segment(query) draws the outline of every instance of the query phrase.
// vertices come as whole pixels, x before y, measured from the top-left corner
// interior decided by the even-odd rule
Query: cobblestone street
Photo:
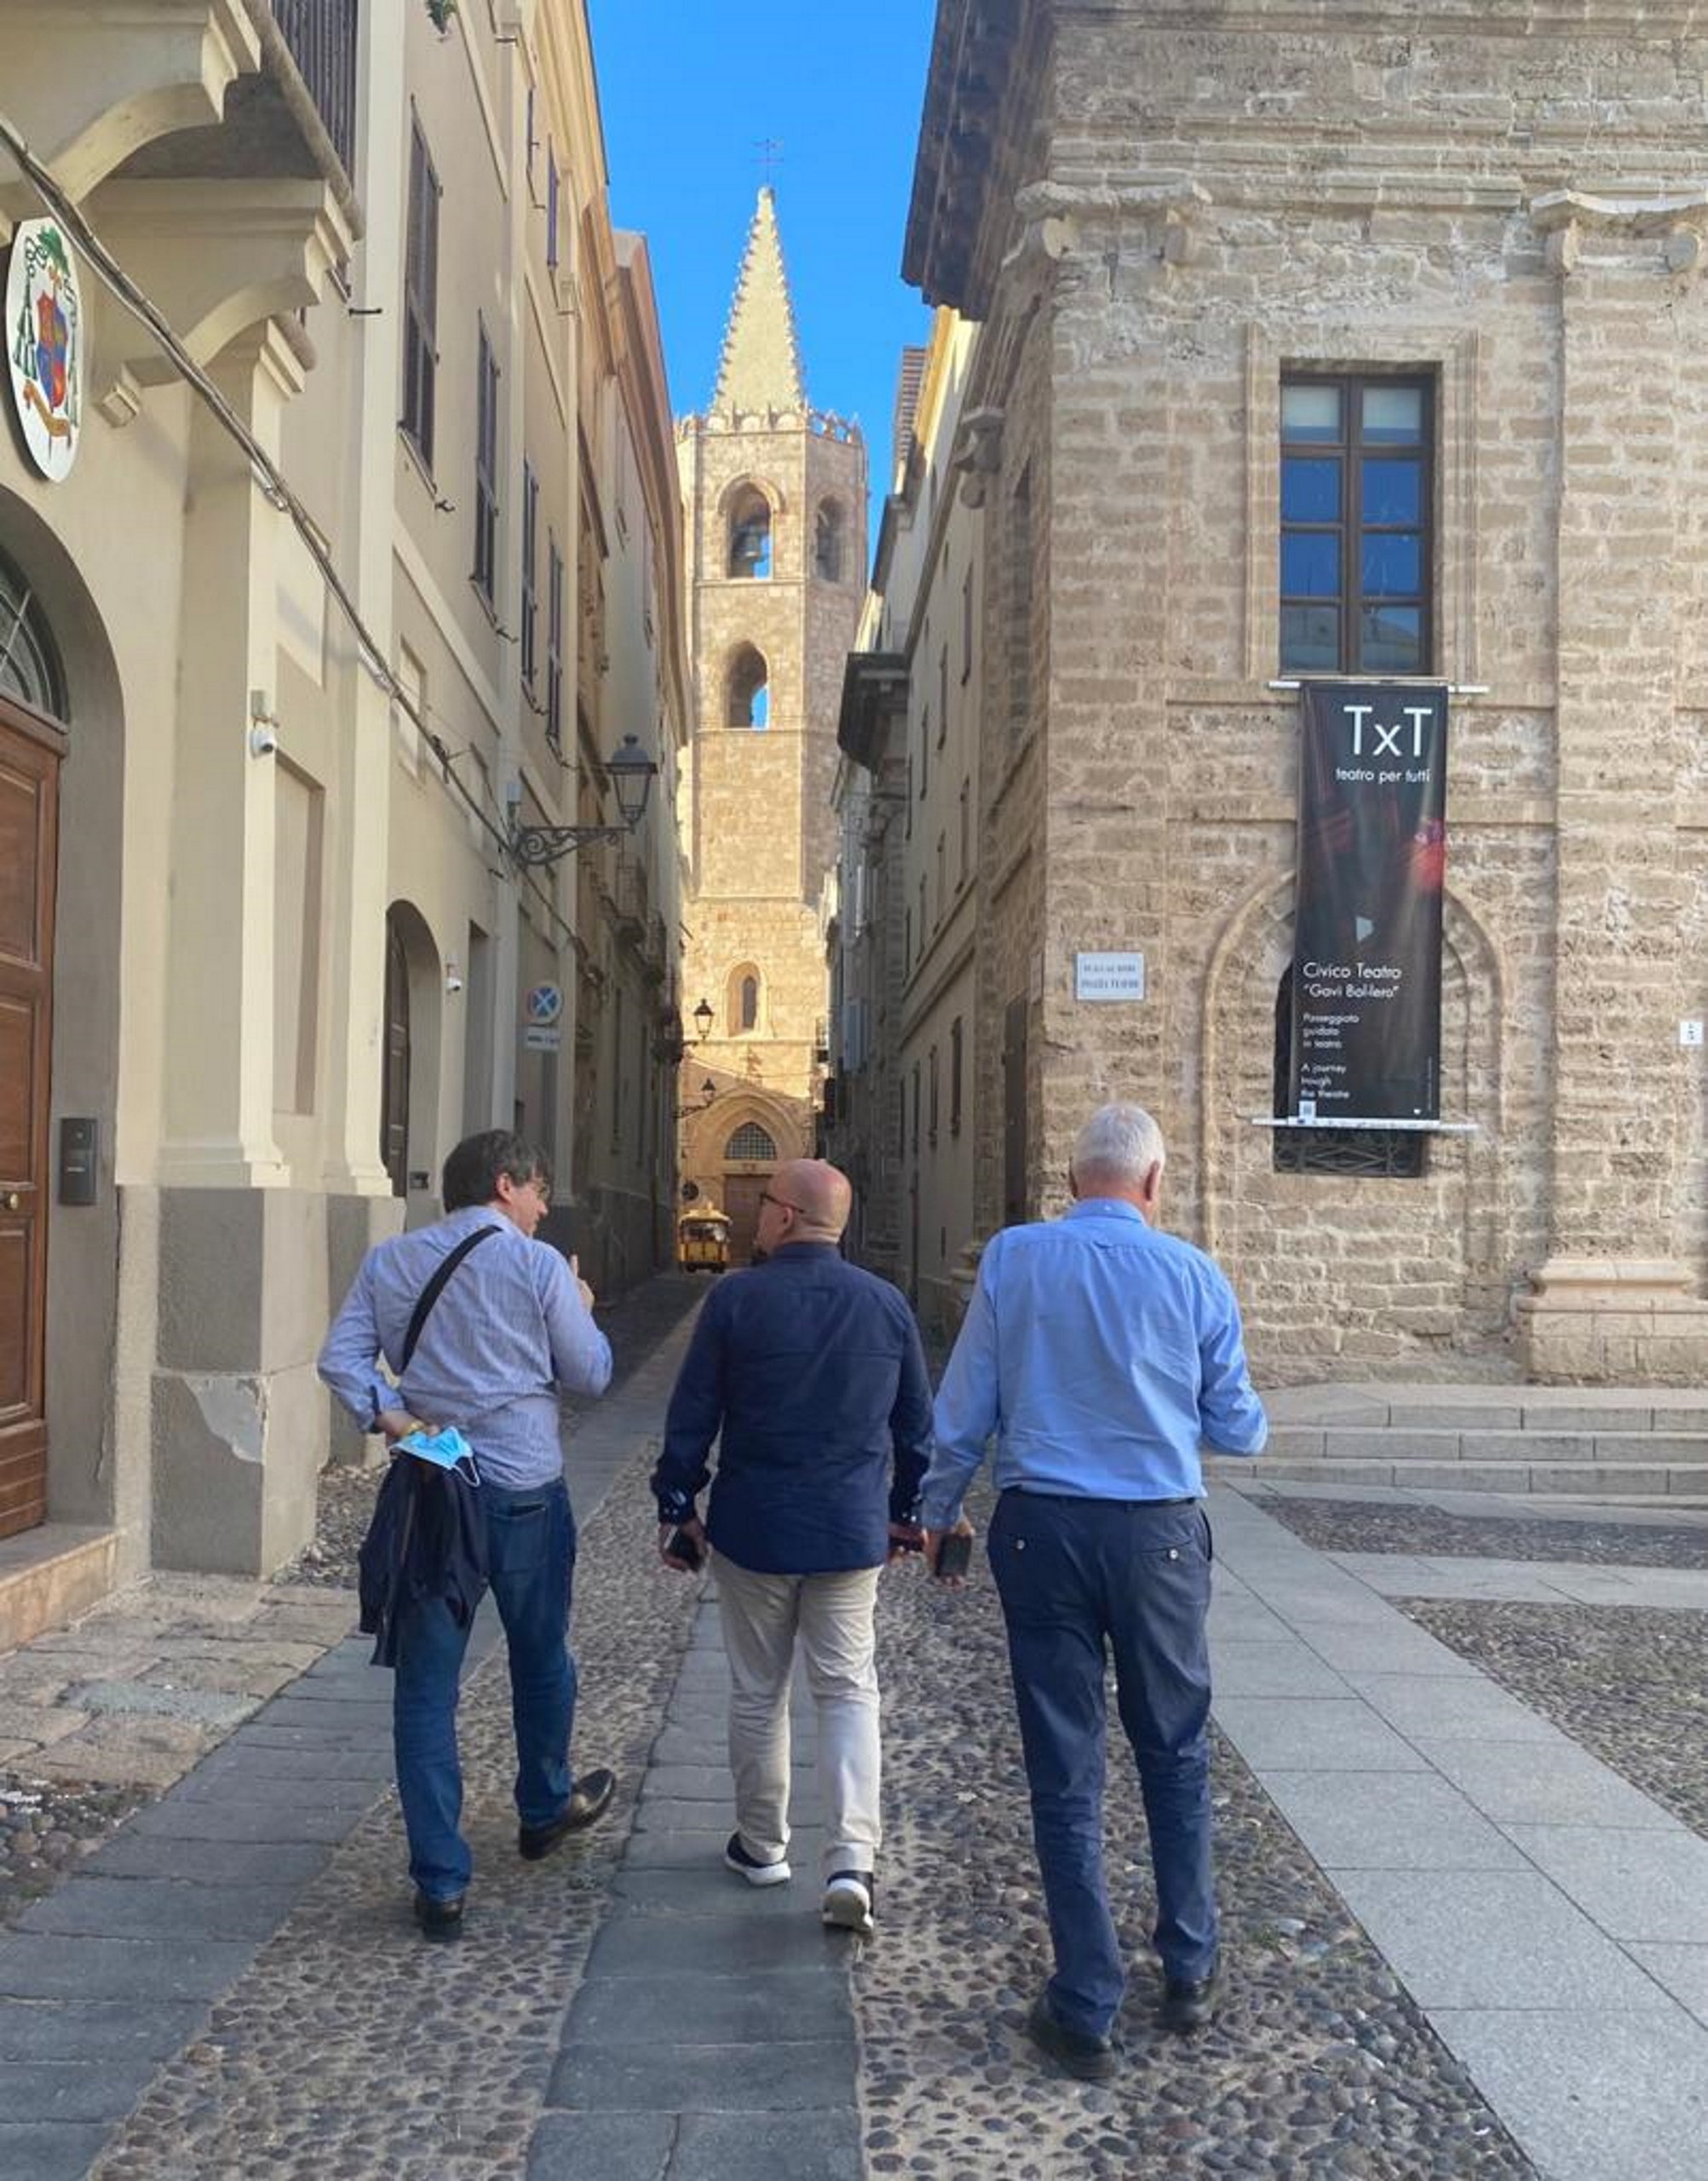
[[[998,1610],[986,1580],[951,1597],[909,1568],[885,1580],[881,1609],[888,1827],[877,1937],[863,1948],[818,1926],[813,1720],[798,1712],[796,1882],[766,1893],[739,1887],[718,1861],[729,1822],[721,1649],[712,1586],[659,1570],[645,1480],[697,1287],[672,1275],[605,1314],[620,1361],[612,1394],[574,1419],[569,1465],[583,1534],[577,1574],[578,1762],[617,1768],[619,1798],[607,1822],[539,1865],[515,1855],[507,1680],[484,1621],[462,1708],[475,1879],[462,1945],[428,1949],[413,1932],[390,1767],[388,1680],[368,1666],[345,1581],[373,1481],[331,1474],[316,1547],[274,1585],[152,1584],[1,1662],[0,2175],[7,2181],[835,2181],[1210,2175],[1697,2181],[1708,2109],[1708,1870],[1700,1682],[1708,1605],[1705,1517],[1447,1516],[1412,1499],[1216,1493],[1217,1809],[1228,2001],[1206,2035],[1170,2041],[1153,2029],[1143,1825],[1128,1766],[1112,1760],[1108,1852],[1132,1971],[1119,2078],[1101,2089],[1058,2078],[1022,2034],[1046,1948]]]

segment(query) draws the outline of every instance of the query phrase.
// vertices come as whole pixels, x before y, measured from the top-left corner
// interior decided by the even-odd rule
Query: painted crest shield
[[[75,461],[81,427],[84,338],[81,290],[74,259],[58,223],[50,218],[20,222],[13,238],[4,305],[9,373],[15,405],[30,457],[49,481],[63,481]]]

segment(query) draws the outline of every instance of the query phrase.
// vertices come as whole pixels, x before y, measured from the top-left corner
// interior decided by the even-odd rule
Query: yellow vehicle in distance
[[[678,1223],[678,1260],[681,1269],[721,1272],[728,1266],[730,1219],[714,1206],[699,1205],[681,1215]]]

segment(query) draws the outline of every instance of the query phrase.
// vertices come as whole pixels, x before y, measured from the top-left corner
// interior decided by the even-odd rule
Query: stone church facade
[[[952,463],[982,513],[972,1225],[979,1233],[1060,1205],[1074,1128],[1101,1099],[1136,1097],[1157,1111],[1170,1147],[1166,1222],[1218,1254],[1239,1286],[1260,1367],[1271,1378],[1521,1369],[1538,1378],[1688,1381],[1708,1367],[1708,1186],[1699,1022],[1708,1010],[1704,507],[1708,507],[1708,308],[1700,273],[1708,210],[1697,146],[1708,43],[1693,8],[1636,0],[1596,28],[1556,0],[1421,5],[1391,20],[1325,6],[940,0],[906,248],[907,279],[980,328]],[[1313,673],[1417,677],[1451,687],[1441,1117],[1464,1128],[1347,1168],[1277,1147],[1278,1000],[1291,957],[1300,679]],[[1078,953],[1142,952],[1146,997],[1116,1006],[1075,999]],[[1399,455],[1407,506],[1383,504],[1378,460]]]
[[[745,1261],[764,1179],[779,1160],[813,1154],[826,1046],[827,981],[819,901],[836,852],[831,796],[841,682],[862,603],[866,527],[866,452],[858,428],[808,403],[773,194],[762,190],[748,237],[710,406],[677,427],[697,716],[681,806],[689,878],[683,960],[684,1016],[693,1040],[681,1066],[682,1175],[699,1200],[729,1212],[735,1261]]]

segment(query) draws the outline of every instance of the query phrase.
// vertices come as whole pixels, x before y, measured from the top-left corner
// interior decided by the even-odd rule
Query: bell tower
[[[710,407],[677,426],[697,712],[682,807],[688,870],[682,999],[689,1022],[704,1000],[712,1015],[682,1063],[682,1177],[732,1217],[732,1257],[745,1263],[762,1187],[779,1160],[811,1154],[829,998],[819,897],[837,851],[830,797],[837,765],[837,725],[845,659],[854,642],[865,587],[866,454],[858,427],[808,403],[773,189],[761,188],[740,266]]]

